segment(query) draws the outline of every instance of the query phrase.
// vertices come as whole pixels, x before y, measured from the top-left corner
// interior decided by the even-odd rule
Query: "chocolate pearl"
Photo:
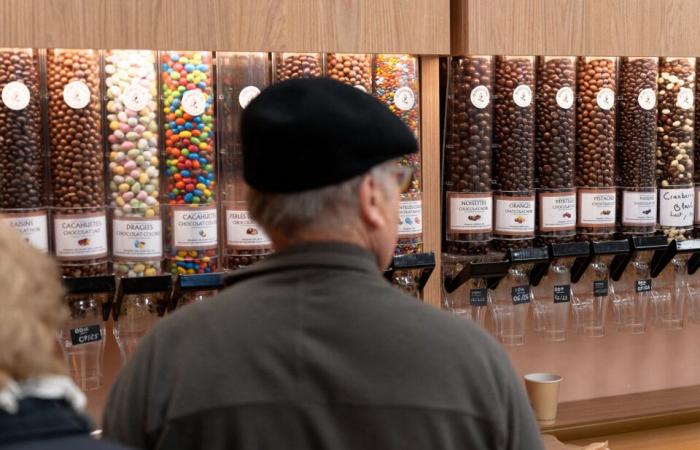
[[[658,70],[656,58],[641,58],[635,59],[625,58],[621,64],[620,75],[620,95],[619,136],[621,146],[618,159],[619,169],[620,185],[624,187],[655,187],[656,143],[656,129],[657,113],[656,108],[646,109],[640,105],[640,93],[647,88],[656,92]]]
[[[615,118],[616,110],[614,99],[612,106],[608,111],[598,105],[597,97],[602,88],[608,88],[616,93],[616,63],[614,59],[602,58],[590,59],[580,58],[578,69],[578,79],[577,126],[578,140],[576,160],[576,182],[579,187],[615,187]]]
[[[10,82],[22,82],[30,92],[29,104],[23,110],[12,110],[0,101],[0,184],[0,209],[33,208],[45,206],[45,162],[41,130],[41,115],[39,81],[38,56],[30,50],[1,50],[0,55],[0,91]]]
[[[329,53],[327,59],[327,76],[334,79],[349,85],[360,88],[366,92],[371,92],[371,54],[353,54]]]
[[[276,74],[276,81],[278,82],[296,78],[305,78],[320,77],[322,73],[321,55],[314,53],[282,53],[277,55]]]
[[[244,253],[236,254],[234,250],[228,250],[233,253],[224,255],[224,267],[228,270],[233,270],[249,266],[263,260],[273,253],[270,249],[252,250],[248,250]]]
[[[557,58],[546,60],[540,57],[539,61],[537,87],[537,143],[536,147],[538,188],[550,189],[574,188],[575,154],[575,109],[573,105],[567,109],[560,106],[557,101],[557,95],[561,88],[569,87],[574,95],[576,82],[575,60],[571,58]]]

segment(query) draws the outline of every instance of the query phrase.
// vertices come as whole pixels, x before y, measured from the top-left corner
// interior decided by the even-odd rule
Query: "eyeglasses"
[[[392,173],[396,178],[397,184],[401,193],[406,193],[409,189],[411,185],[412,178],[414,170],[412,167],[397,165],[392,169]]]

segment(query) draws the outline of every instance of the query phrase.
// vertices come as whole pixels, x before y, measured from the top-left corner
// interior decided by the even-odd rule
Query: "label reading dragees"
[[[151,102],[152,98],[150,91],[146,87],[135,84],[127,88],[122,97],[123,102],[127,109],[138,112],[144,108]]]
[[[607,190],[585,189],[579,189],[578,194],[578,207],[579,211],[578,218],[578,225],[589,227],[606,227],[615,225],[616,215],[616,193],[614,188]]]
[[[570,109],[573,105],[574,101],[574,93],[571,87],[566,86],[561,88],[557,91],[556,98],[557,105],[561,108],[566,110]]]
[[[422,200],[401,200],[399,207],[399,224],[398,233],[400,237],[417,236],[421,234],[423,230],[422,225]]]
[[[693,225],[695,210],[694,200],[695,192],[694,188],[688,187],[689,188],[667,189],[659,189],[659,224],[664,227],[688,227]]]
[[[480,85],[473,88],[470,95],[470,99],[473,106],[479,109],[483,109],[487,107],[490,101],[490,92],[486,86]]]
[[[407,111],[413,108],[415,104],[415,96],[413,91],[408,87],[401,87],[395,91],[394,96],[394,103],[399,109],[403,111]]]
[[[657,194],[655,190],[650,192],[630,191],[623,191],[622,224],[626,226],[643,225],[653,225],[656,223],[657,201]]]
[[[55,250],[56,258],[62,260],[78,260],[88,258],[97,258],[106,257],[108,252],[107,239],[107,222],[106,217],[102,212],[92,214],[70,215],[55,215],[54,220]]]
[[[73,109],[83,109],[89,104],[91,95],[89,87],[82,81],[72,81],[64,86],[63,93],[63,99],[68,106]]]
[[[516,105],[522,108],[529,107],[532,101],[532,89],[527,85],[519,85],[514,89],[513,94],[513,100]]]
[[[535,200],[534,196],[520,196],[516,197],[500,196],[496,196],[496,209],[495,232],[503,235],[516,236],[526,236],[534,234],[535,226]]]
[[[193,208],[173,209],[173,246],[179,249],[185,250],[190,249],[201,249],[216,248],[217,244],[217,212],[215,207],[210,208]]]
[[[553,285],[553,297],[554,303],[561,303],[570,302],[571,298],[571,292],[570,285]]]
[[[239,104],[244,110],[252,100],[259,95],[261,91],[258,87],[250,85],[243,88],[240,92],[238,98]]]
[[[569,191],[571,192],[545,193],[539,193],[539,228],[541,232],[558,231],[575,230],[576,224],[576,194],[574,190]]]
[[[0,221],[16,231],[28,242],[34,247],[41,251],[46,253],[49,249],[48,234],[48,220],[46,212],[35,212],[31,213],[13,214],[0,216]]]
[[[91,325],[89,326],[81,327],[70,330],[70,334],[71,340],[72,345],[80,345],[87,344],[93,342],[97,342],[102,340],[102,334],[100,325]]]
[[[595,280],[593,283],[593,295],[597,297],[606,296],[608,295],[608,281],[606,280]]]
[[[469,300],[470,306],[477,307],[487,306],[487,294],[488,296],[487,288],[476,288],[470,290]]]
[[[17,81],[13,81],[6,84],[2,91],[1,98],[6,107],[12,110],[17,111],[24,110],[28,105],[31,97],[30,92],[26,85],[24,83]]]
[[[183,95],[181,103],[184,110],[187,114],[194,116],[199,116],[203,114],[206,108],[206,99],[204,94],[200,90],[196,89],[187,91]]]
[[[647,292],[651,291],[651,283],[652,283],[651,279],[646,279],[642,280],[636,280],[635,287],[635,291],[638,293]]]
[[[449,229],[451,233],[475,234],[482,233],[490,233],[492,230],[492,213],[493,199],[491,193],[448,193],[449,214]]]
[[[600,89],[598,93],[596,98],[597,104],[600,108],[607,111],[611,109],[614,105],[615,99],[615,95],[613,90],[605,87]]]
[[[226,209],[226,221],[227,245],[232,247],[239,248],[253,249],[260,248],[268,248],[272,245],[270,240],[261,227],[251,219],[247,210],[238,210]]]
[[[638,96],[638,103],[642,109],[647,110],[652,110],[656,105],[656,94],[653,88],[646,88],[641,90]]]
[[[685,87],[681,87],[677,96],[676,105],[684,110],[688,110],[694,106],[694,93],[692,89]]]
[[[114,218],[113,223],[113,254],[115,258],[130,260],[142,260],[159,259],[163,256],[162,237],[162,225],[161,220],[157,219],[153,220],[140,220],[120,218]]]
[[[530,301],[530,290],[529,286],[525,285],[526,286],[518,286],[512,287],[511,291],[512,303],[515,305],[529,303]]]

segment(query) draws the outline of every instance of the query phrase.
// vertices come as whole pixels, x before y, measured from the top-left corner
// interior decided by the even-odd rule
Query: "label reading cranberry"
[[[89,87],[82,81],[73,81],[65,85],[63,91],[63,99],[68,106],[73,109],[83,109],[89,104],[91,95]]]
[[[3,213],[0,217],[0,221],[16,231],[28,242],[34,247],[41,251],[46,253],[49,249],[48,234],[48,220],[46,212],[36,211],[37,212],[15,213]]]
[[[529,107],[532,101],[532,89],[527,85],[519,85],[514,89],[513,94],[513,100],[516,105],[522,108]]]
[[[162,235],[162,224],[160,219],[140,219],[116,218],[112,220],[113,226],[113,254],[115,259],[126,260],[144,260],[159,259],[163,256]]]
[[[615,225],[616,217],[616,193],[615,188],[605,189],[591,189],[583,188],[578,190],[578,225],[585,227],[609,227]]]
[[[173,240],[173,246],[182,250],[193,249],[191,250],[216,248],[217,244],[217,211],[215,207],[194,208],[188,207],[181,208],[174,208],[172,212]]]
[[[556,98],[557,105],[561,108],[566,110],[570,109],[573,105],[574,101],[574,93],[571,87],[566,86],[561,88],[557,91]]]
[[[473,106],[479,109],[483,109],[487,107],[490,101],[490,92],[486,86],[480,85],[472,89],[470,96],[470,100]]]
[[[659,224],[664,227],[688,227],[693,225],[695,212],[695,206],[694,202],[695,192],[695,188],[690,187],[686,188],[679,188],[665,189],[663,188],[659,190]]]
[[[495,225],[494,231],[500,235],[511,236],[533,236],[535,228],[535,196],[509,196],[495,195],[496,204]]]
[[[542,232],[575,230],[576,224],[576,192],[573,190],[566,192],[544,192],[539,194],[539,228]]]
[[[231,247],[243,249],[249,249],[270,248],[272,244],[269,238],[261,227],[251,219],[247,210],[240,210],[226,209],[226,233],[227,245]]]
[[[413,91],[408,87],[401,87],[395,91],[394,96],[394,103],[396,107],[403,111],[407,111],[413,108],[415,104],[415,95]]]
[[[107,223],[106,216],[102,213],[87,213],[89,214],[61,215],[57,214],[54,218],[55,252],[56,258],[60,260],[75,260],[106,257],[108,252],[107,239]]]
[[[199,116],[203,114],[206,108],[206,99],[204,95],[201,90],[196,89],[194,90],[190,90],[185,92],[182,98],[182,106],[185,112],[190,115],[195,116]]]
[[[622,210],[622,224],[626,226],[642,226],[653,225],[656,223],[657,201],[657,194],[655,190],[653,191],[624,191],[622,201],[623,205]]]
[[[493,199],[491,193],[458,193],[450,192],[448,195],[448,215],[449,231],[452,233],[471,234],[492,233],[492,218],[493,212],[492,207]]]
[[[418,236],[422,234],[422,200],[401,200],[399,208],[399,226],[398,233],[400,237]]]
[[[656,104],[656,93],[654,89],[650,88],[646,88],[641,90],[638,96],[638,103],[642,109],[647,110],[651,110],[655,108]]]
[[[692,89],[685,87],[681,87],[678,93],[677,98],[676,105],[684,110],[688,110],[694,106],[694,93]]]
[[[239,104],[244,110],[252,100],[259,95],[261,91],[258,87],[250,85],[243,88],[240,92],[238,98]]]
[[[18,111],[23,110],[28,106],[31,97],[30,92],[26,85],[24,83],[17,81],[13,81],[6,84],[2,90],[1,98],[6,107],[12,110]]]
[[[597,95],[596,100],[599,107],[604,110],[610,110],[614,105],[615,99],[615,95],[613,90],[605,87],[600,89]]]
[[[123,102],[127,109],[138,112],[145,108],[151,102],[152,98],[150,91],[146,87],[135,84],[127,88],[122,97]]]

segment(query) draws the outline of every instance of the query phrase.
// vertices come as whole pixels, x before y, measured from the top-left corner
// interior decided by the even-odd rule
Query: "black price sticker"
[[[553,295],[554,303],[561,303],[570,302],[571,298],[571,292],[570,285],[555,285],[553,288]]]
[[[593,290],[594,296],[598,297],[601,296],[607,296],[608,294],[608,281],[606,280],[597,280],[593,282]]]
[[[635,291],[638,293],[643,292],[647,292],[651,291],[651,279],[647,279],[643,280],[636,280]]]
[[[80,345],[98,341],[102,340],[102,334],[100,325],[91,325],[89,326],[81,327],[70,330],[71,341],[73,345]]]
[[[487,306],[487,288],[476,288],[470,290],[469,301],[471,306]]]
[[[530,290],[529,286],[525,285],[526,286],[516,286],[512,288],[511,293],[512,299],[512,303],[515,305],[529,303],[530,301]]]

